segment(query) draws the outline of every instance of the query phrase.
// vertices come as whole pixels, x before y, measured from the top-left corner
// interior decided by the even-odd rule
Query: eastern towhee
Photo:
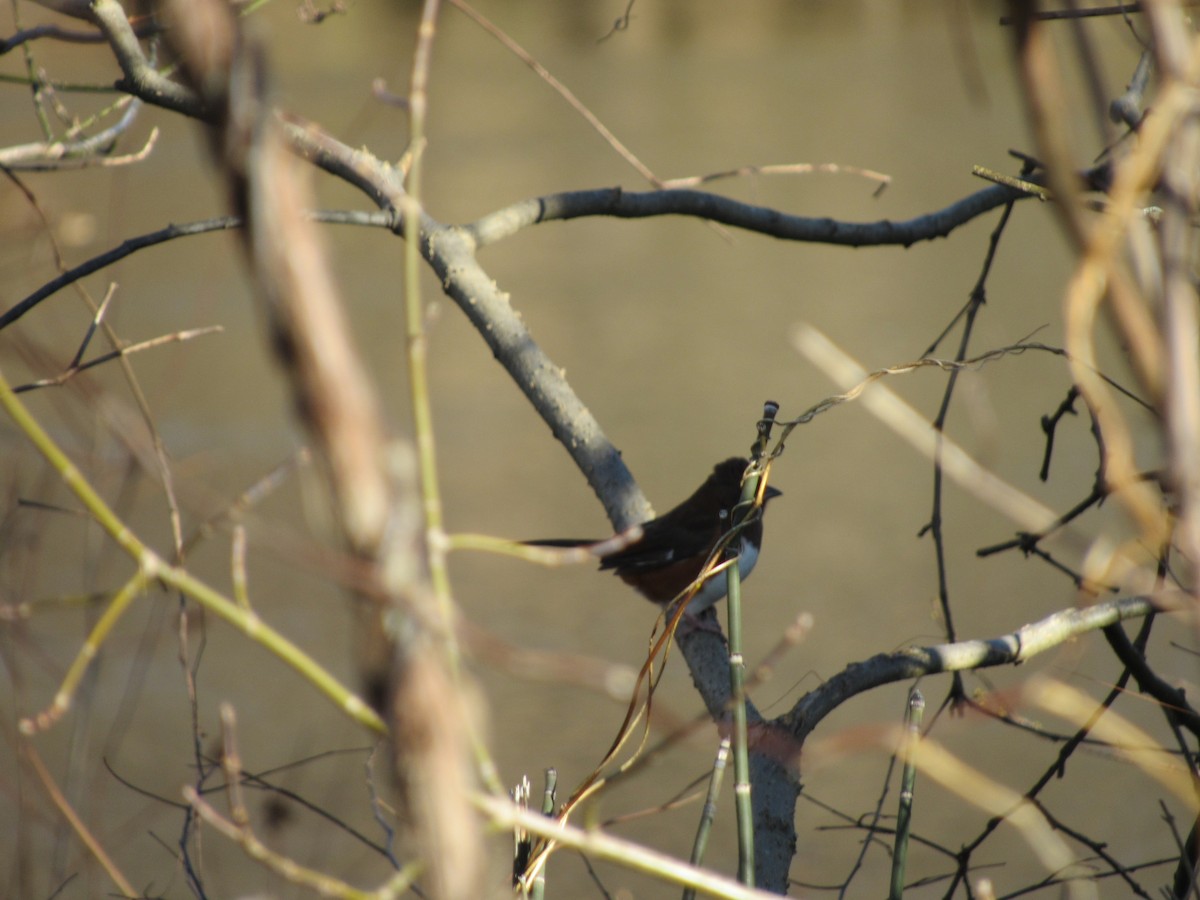
[[[669,604],[695,581],[719,541],[732,528],[734,507],[740,502],[743,476],[749,464],[746,459],[734,457],[721,462],[691,496],[665,514],[641,525],[642,537],[627,546],[609,553],[599,552],[601,570],[610,570],[648,599],[661,605]],[[763,524],[761,513],[740,532],[739,569],[742,580],[748,577],[758,558],[763,536]],[[725,597],[727,581],[723,571],[705,581],[688,605],[688,613],[695,616]],[[581,547],[610,545],[611,541],[558,539],[529,541],[528,545],[554,547]],[[762,492],[763,507],[782,492],[768,485]]]

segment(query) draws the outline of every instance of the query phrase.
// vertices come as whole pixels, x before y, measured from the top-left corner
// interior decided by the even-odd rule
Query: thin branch
[[[169,225],[165,228],[126,240],[111,250],[90,259],[65,272],[36,290],[0,315],[0,331],[19,319],[45,299],[65,287],[142,249],[182,237],[239,227],[243,224],[239,216],[223,216],[217,218],[181,225]]]
[[[596,130],[607,143],[648,182],[657,187],[662,187],[662,183],[658,176],[624,145],[576,95],[556,78],[529,53],[501,29],[477,11],[463,0],[448,0],[452,4],[500,42],[504,47],[514,54],[554,90]]]
[[[135,152],[118,156],[106,155],[112,146],[95,148],[95,138],[75,142],[35,143],[6,148],[0,152],[0,165],[13,170],[24,171],[57,171],[95,167],[102,168],[113,168],[135,164],[148,158],[157,142],[159,131],[157,127],[152,129],[143,146]]]
[[[780,239],[855,247],[889,245],[907,246],[943,237],[986,212],[1030,195],[1000,185],[976,192],[940,210],[902,221],[848,222],[826,217],[793,216],[772,208],[744,203],[724,196],[692,190],[630,192],[615,188],[561,193],[519,202],[464,226],[480,248],[512,236],[527,227],[544,222],[594,216],[608,216],[631,219],[675,215],[699,218]]]
[[[552,840],[561,846],[579,849],[594,858],[606,860],[687,887],[692,887],[710,896],[735,900],[777,900],[777,894],[746,887],[732,880],[691,866],[664,854],[649,850],[639,844],[604,834],[595,830],[568,825],[529,809],[523,809],[507,798],[480,796],[475,801],[497,825],[506,828],[518,826],[529,832]]]
[[[873,196],[881,194],[892,181],[891,176],[865,168],[834,163],[815,164],[807,163],[787,164],[746,165],[732,169],[696,176],[691,176],[668,179],[662,182],[661,187],[667,189],[689,188],[719,180],[737,177],[757,176],[764,175],[844,174],[857,176],[879,182]]]
[[[233,625],[300,673],[350,718],[376,733],[384,734],[388,729],[377,715],[297,646],[265,623],[180,567],[171,565],[138,538],[103,499],[25,406],[0,374],[0,405],[106,533],[137,564],[138,572],[127,585],[128,599],[117,597],[112,604],[112,619],[117,618],[142,583],[147,584],[156,579],[190,597]],[[31,734],[60,717],[70,705],[70,693],[60,691],[50,708],[18,723],[23,733]],[[85,666],[95,657],[96,647],[86,647],[81,650],[79,666]],[[93,632],[102,638],[103,630],[99,622]]]
[[[1033,182],[1004,174],[976,164],[972,169],[972,174],[976,176],[1000,185],[1006,186],[1026,194],[1033,196],[1042,201],[1048,201],[1052,199],[1050,192],[1044,187]]]
[[[1034,11],[1029,17],[1036,20],[1051,21],[1070,20],[1088,18],[1122,16],[1142,12],[1143,4],[1136,1],[1101,7],[1074,7],[1067,9]],[[1014,24],[1014,18],[1010,16],[1001,16],[998,23],[1003,26],[1010,26]],[[1196,0],[1180,0],[1180,6],[1190,7],[1200,5]]]
[[[1063,350],[1036,343],[1024,343],[992,351],[962,362],[925,358],[902,366],[880,369],[869,373],[815,329],[803,325],[796,329],[794,341],[798,349],[845,389],[845,393],[825,399],[785,425],[776,454],[782,452],[783,442],[795,427],[842,403],[858,399],[886,425],[924,455],[931,458],[940,453],[946,473],[960,485],[1027,530],[1038,531],[1055,527],[1056,516],[1049,508],[982,466],[958,444],[936,432],[924,418],[886,386],[875,384],[882,378],[932,366],[947,370],[979,364],[1008,355],[1035,349],[1062,355],[1078,370],[1077,361]],[[1106,376],[1088,369],[1094,380],[1104,384],[1112,382]]]
[[[224,331],[223,326],[217,325],[188,330],[184,330],[152,338],[102,355],[85,363],[74,363],[58,375],[13,387],[13,393],[22,393],[40,388],[61,386],[78,374],[118,358],[126,357],[142,351],[159,347],[167,344],[184,342],[199,337]]]
[[[72,806],[56,783],[31,742],[25,742],[21,750],[41,782],[48,796],[91,855],[101,866],[112,881],[125,897],[136,897],[142,894],[134,889]]]

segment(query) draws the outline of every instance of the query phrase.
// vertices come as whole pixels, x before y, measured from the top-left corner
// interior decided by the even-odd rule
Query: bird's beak
[[[763,492],[763,503],[764,507],[767,502],[775,497],[781,496],[783,492],[775,487],[768,485]]]

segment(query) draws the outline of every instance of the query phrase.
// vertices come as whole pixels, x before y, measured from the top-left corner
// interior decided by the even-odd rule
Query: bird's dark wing
[[[624,549],[601,558],[600,569],[605,570],[632,571],[648,571],[668,566],[708,553],[720,534],[715,521],[702,523],[702,527],[681,526],[681,522],[664,517],[644,524],[643,538]]]

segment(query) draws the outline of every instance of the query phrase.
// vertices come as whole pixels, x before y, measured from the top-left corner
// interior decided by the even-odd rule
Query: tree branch
[[[958,227],[987,212],[1011,202],[1030,199],[1029,194],[1001,185],[982,189],[942,209],[899,222],[887,220],[856,223],[825,217],[793,216],[772,208],[757,206],[712,193],[693,190],[630,192],[617,188],[566,192],[518,202],[481,218],[464,227],[471,234],[477,246],[485,246],[511,236],[532,224],[591,216],[611,216],[619,218],[644,218],[667,215],[696,217],[785,240],[832,244],[853,247],[887,245],[910,246],[919,242],[946,236]]]
[[[880,654],[866,661],[852,664],[800,699],[790,711],[776,720],[800,744],[827,715],[851,697],[881,685],[937,673],[978,669],[1021,663],[1076,636],[1104,628],[1126,619],[1140,617],[1164,608],[1165,594],[1113,599],[1082,608],[1058,611],[1038,622],[1026,625],[1004,636],[923,647],[914,647],[887,654]]]

